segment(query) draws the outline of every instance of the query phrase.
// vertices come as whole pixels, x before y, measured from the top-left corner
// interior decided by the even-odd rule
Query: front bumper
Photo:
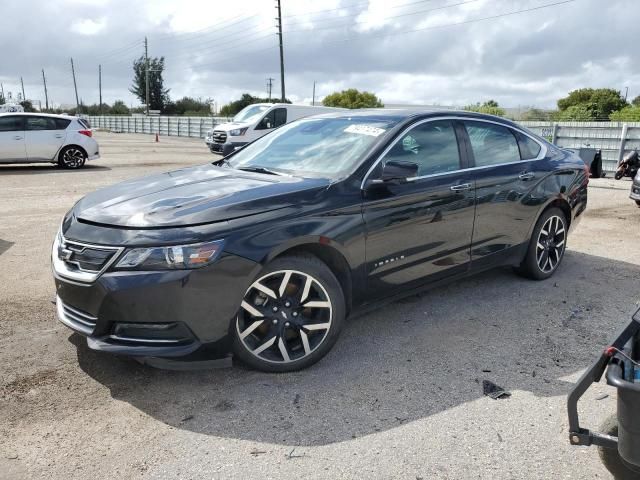
[[[226,156],[228,155],[237,149],[247,144],[246,142],[228,143],[220,144],[222,143],[216,143],[208,138],[206,140],[207,145],[212,153],[217,153]]]
[[[633,200],[640,201],[640,184],[634,181],[634,182],[631,188],[630,194],[630,198]]]
[[[142,272],[105,272],[92,283],[78,282],[62,277],[54,272],[57,298],[57,312],[59,320],[69,328],[86,337],[89,348],[117,354],[142,357],[183,357],[204,349],[209,358],[225,358],[230,352],[229,327],[249,285],[256,266],[255,262],[233,255],[224,255],[213,264],[199,270],[186,270]]]

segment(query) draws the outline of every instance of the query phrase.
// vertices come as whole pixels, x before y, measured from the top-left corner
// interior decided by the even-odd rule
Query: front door
[[[46,117],[30,116],[26,118],[25,140],[27,155],[30,161],[49,161],[53,159],[64,142],[66,133],[65,128],[59,129],[55,118],[51,117]],[[68,122],[62,118],[62,122]]]
[[[0,162],[5,163],[22,162],[26,160],[25,139],[23,116],[15,115],[3,116],[0,116]]]
[[[411,284],[417,284],[466,271],[469,267],[471,242],[474,220],[474,207],[475,197],[472,172],[460,169],[466,166],[466,155],[462,154],[459,145],[457,131],[461,126],[455,122],[439,120],[420,123],[400,137],[386,152],[370,179],[379,177],[384,163],[390,160],[409,161],[419,165],[417,178],[399,184],[389,183],[377,183],[366,187],[363,213],[366,229],[366,253],[369,294],[382,296],[395,293]]]

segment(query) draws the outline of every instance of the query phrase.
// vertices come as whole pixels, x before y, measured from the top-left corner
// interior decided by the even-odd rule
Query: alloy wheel
[[[536,248],[536,259],[538,267],[542,273],[547,273],[551,272],[556,268],[560,261],[564,252],[566,237],[566,230],[564,220],[556,214],[547,219],[539,233]]]
[[[250,286],[245,295],[236,322],[237,334],[243,345],[251,354],[264,361],[275,363],[289,363],[303,359],[313,353],[325,340],[332,325],[333,306],[325,288],[317,279],[306,273],[294,270],[278,270],[270,273],[258,279]]]
[[[65,167],[72,168],[78,168],[82,166],[85,162],[85,158],[84,153],[80,150],[76,148],[68,148],[63,154],[63,163]]]

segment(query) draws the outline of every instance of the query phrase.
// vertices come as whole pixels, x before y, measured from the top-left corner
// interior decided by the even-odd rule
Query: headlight
[[[156,247],[146,248],[136,248],[128,250],[114,267],[119,270],[161,270],[194,269],[203,267],[214,262],[221,252],[223,244],[222,240],[205,243],[177,246]]]
[[[229,131],[229,135],[232,136],[241,136],[245,134],[248,129],[248,127],[246,127],[242,128],[236,129]]]

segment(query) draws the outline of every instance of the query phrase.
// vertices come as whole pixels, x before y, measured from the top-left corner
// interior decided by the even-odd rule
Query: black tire
[[[624,175],[624,170],[619,170],[615,173],[614,177],[616,180],[620,180]]]
[[[63,148],[60,152],[58,158],[58,164],[61,168],[72,169],[77,169],[82,168],[85,164],[87,159],[87,155],[85,151],[81,148],[76,146],[71,145]]]
[[[640,207],[640,200],[636,200],[635,202],[638,207]]]
[[[624,461],[620,456],[617,449],[613,449],[598,447],[599,456],[602,462],[609,472],[613,475],[616,480],[640,480],[640,470],[636,469]],[[600,431],[609,435],[616,437],[618,436],[618,425],[616,416],[612,414],[603,424],[600,428]]]
[[[568,230],[567,220],[563,211],[557,207],[552,207],[543,212],[537,222],[532,234],[525,257],[520,266],[516,268],[516,272],[525,277],[536,280],[543,280],[549,278],[557,269],[562,261],[566,247],[566,242]],[[555,228],[556,235],[549,229],[549,235],[545,237],[543,227],[550,228]],[[546,250],[546,261],[544,256]]]
[[[340,284],[328,266],[313,255],[296,254],[277,258],[263,269],[247,291],[237,315],[232,321],[231,330],[234,355],[244,363],[256,369],[266,372],[288,372],[303,369],[315,363],[327,354],[337,340],[346,315],[345,298]]]

